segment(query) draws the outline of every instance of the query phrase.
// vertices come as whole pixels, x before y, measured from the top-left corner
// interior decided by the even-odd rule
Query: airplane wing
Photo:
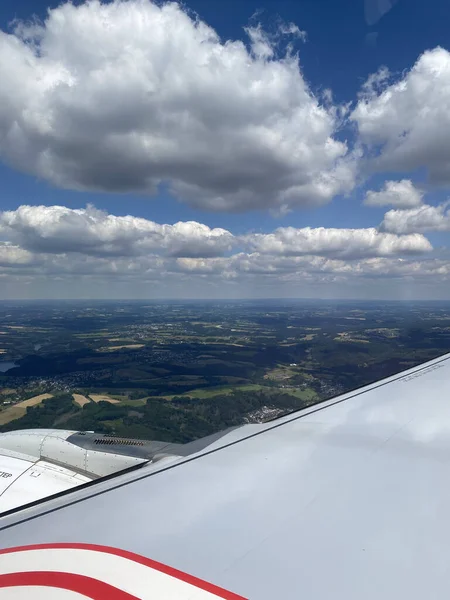
[[[449,560],[450,538],[450,354],[393,377],[262,425],[247,425],[218,436],[183,456],[175,451],[156,461],[149,459],[119,475],[100,479],[0,517],[0,598],[18,598],[30,593],[48,600],[56,597],[194,599],[230,598],[322,600],[332,598],[358,599],[443,598],[450,593]]]

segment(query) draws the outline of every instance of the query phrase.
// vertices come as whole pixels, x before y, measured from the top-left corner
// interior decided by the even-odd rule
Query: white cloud
[[[344,142],[333,137],[339,125],[339,108],[321,106],[302,76],[296,56],[290,50],[281,58],[274,54],[272,43],[260,27],[249,28],[250,50],[240,41],[221,41],[216,32],[174,3],[156,5],[147,0],[115,1],[103,4],[94,0],[79,5],[65,4],[50,11],[43,25],[17,25],[13,34],[0,33],[0,157],[15,167],[45,179],[56,186],[85,190],[155,192],[160,184],[168,184],[174,194],[195,206],[211,210],[230,211],[323,204],[354,187],[355,161]],[[291,25],[280,32],[302,37],[303,33]]]
[[[31,265],[36,262],[33,254],[15,245],[3,242],[0,242],[0,267],[19,267]]]
[[[450,262],[434,259],[414,259],[408,255],[428,252],[432,247],[422,234],[402,235],[379,232],[374,229],[277,228],[273,233],[236,236],[224,229],[212,229],[201,223],[179,222],[174,225],[160,224],[142,218],[110,215],[91,206],[76,210],[61,206],[21,206],[17,210],[0,213],[0,241],[0,269],[0,297],[35,294],[39,296],[86,297],[161,296],[223,297],[227,294],[265,296],[277,293],[316,294],[325,289],[344,289],[357,285],[355,293],[365,295],[369,292],[357,281],[368,280],[374,291],[379,284],[388,286],[387,281],[391,279],[409,286],[420,280],[444,284],[450,277]]]
[[[215,256],[231,250],[234,243],[233,235],[228,230],[217,228],[213,229],[196,222],[179,222],[172,225],[156,223],[147,219],[130,216],[115,216],[89,206],[85,209],[71,209],[61,206],[21,206],[14,211],[6,211],[0,214],[0,232],[10,240],[31,251],[49,253],[71,253],[76,252],[90,255],[129,256],[148,254],[154,252],[171,256]]]
[[[368,280],[375,294],[378,285],[385,285],[389,296],[388,279],[396,280],[400,297],[402,282],[410,286],[421,280],[443,285],[450,277],[450,261],[412,258],[411,254],[428,253],[432,246],[422,234],[397,235],[372,229],[278,228],[273,233],[236,236],[223,229],[212,229],[203,224],[194,222],[180,222],[173,225],[159,224],[144,218],[110,215],[91,206],[76,210],[61,206],[21,206],[17,210],[0,212],[0,297],[28,296],[83,297],[177,296],[190,297],[226,296],[228,292],[238,296],[262,296],[282,294],[320,294],[326,289],[347,290],[356,285],[355,294],[367,295],[369,290],[357,281]]]
[[[307,32],[299,29],[297,25],[291,22],[292,23],[281,23],[279,29],[280,34],[285,35],[291,35],[299,39],[305,43],[307,39]]]
[[[255,234],[248,237],[248,241],[254,250],[263,253],[288,256],[303,255],[323,255],[351,259],[367,257],[388,256],[428,252],[433,249],[430,243],[422,234],[415,234],[400,236],[391,233],[379,232],[376,228],[358,229],[308,228],[296,229],[292,227],[277,228],[272,234]]]
[[[269,37],[264,31],[260,24],[256,27],[249,27],[245,29],[251,43],[251,50],[254,56],[260,59],[271,59],[274,55],[274,49]]]
[[[383,188],[379,191],[368,190],[365,194],[364,205],[376,207],[391,205],[400,209],[411,208],[421,205],[423,195],[421,191],[415,187],[411,180],[405,180],[398,181],[385,181]]]
[[[382,257],[361,259],[352,261],[316,256],[275,256],[262,254],[257,252],[249,253],[242,252],[226,257],[200,258],[176,258],[151,255],[139,257],[109,257],[61,254],[42,254],[37,257],[28,256],[26,260],[21,259],[20,255],[11,251],[7,262],[0,263],[0,273],[13,272],[18,275],[30,275],[34,277],[60,277],[72,282],[85,278],[94,279],[98,278],[104,281],[120,279],[132,283],[143,281],[152,281],[160,284],[167,278],[178,278],[187,275],[190,283],[194,285],[197,277],[205,277],[212,282],[217,281],[237,280],[243,287],[259,280],[270,280],[275,287],[278,282],[301,280],[305,277],[315,279],[327,276],[338,276],[350,281],[356,278],[418,278],[437,279],[450,277],[450,261],[436,258],[424,259],[415,259],[395,257],[386,258]]]
[[[424,260],[414,260],[402,258],[370,258],[353,261],[312,256],[294,257],[283,257],[269,256],[258,253],[240,253],[233,256],[206,259],[180,258],[171,268],[192,275],[224,276],[228,280],[236,280],[249,283],[256,280],[271,280],[274,286],[282,282],[323,281],[335,281],[350,283],[356,279],[382,280],[401,279],[408,281],[430,280],[437,284],[450,279],[450,261],[433,258]]]
[[[19,262],[6,266],[0,265],[0,298],[32,297],[101,298],[139,297],[143,298],[192,297],[261,297],[306,296],[386,298],[437,297],[448,298],[450,275],[450,261],[433,258],[416,260],[395,257],[348,260],[315,256],[290,257],[241,252],[227,257],[201,258],[184,258],[160,257],[155,255],[118,257],[89,256],[78,254],[39,254],[29,265]]]
[[[296,228],[290,227],[276,229],[273,233],[236,236],[224,229],[212,228],[197,222],[178,222],[173,225],[156,223],[147,219],[130,216],[114,216],[89,205],[86,209],[72,209],[62,206],[25,206],[0,213],[0,235],[28,251],[36,253],[59,254],[78,253],[90,256],[118,257],[156,255],[171,257],[202,258],[221,256],[240,246],[264,254],[291,256],[309,255],[353,259],[366,257],[387,256],[429,252],[432,248],[428,240],[421,234],[402,235],[380,232],[375,229]]]
[[[399,80],[389,85],[389,78],[386,69],[371,78],[350,118],[357,123],[361,140],[368,146],[373,167],[384,171],[409,171],[426,167],[431,183],[450,184],[450,137],[448,133],[450,126],[450,53],[445,49],[438,47],[422,54],[412,68]]]
[[[450,231],[450,214],[449,203],[445,203],[438,206],[425,205],[415,208],[407,210],[391,210],[386,213],[380,228],[386,231],[398,234],[409,234],[413,232],[444,231]]]

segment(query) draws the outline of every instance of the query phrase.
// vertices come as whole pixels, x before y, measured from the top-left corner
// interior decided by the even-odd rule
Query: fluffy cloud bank
[[[450,216],[449,203],[445,203],[438,206],[423,205],[417,208],[406,210],[390,210],[385,215],[381,227],[385,231],[397,234],[410,234],[414,232],[445,231],[450,231]]]
[[[15,168],[26,171],[64,188],[119,192],[136,191],[153,194],[160,184],[168,185],[174,194],[193,205],[217,211],[240,211],[261,208],[283,209],[307,204],[318,205],[329,201],[337,194],[351,190],[354,184],[354,162],[345,143],[333,137],[339,127],[339,108],[321,105],[304,80],[296,56],[289,52],[278,58],[273,44],[260,28],[248,28],[249,48],[240,41],[222,41],[214,30],[173,2],[160,5],[144,0],[101,2],[92,0],[80,5],[66,4],[49,11],[45,24],[17,24],[12,34],[0,33],[0,157]],[[295,26],[284,27],[284,35],[303,35]]]
[[[402,180],[400,181],[386,181],[380,191],[376,191],[370,190],[366,192],[364,204],[368,206],[378,207],[391,205],[400,209],[412,208],[421,205],[423,194],[414,185],[410,180]]]
[[[429,252],[433,247],[422,234],[399,235],[378,231],[374,228],[358,229],[312,228],[278,228],[273,233],[236,236],[224,229],[218,228],[212,229],[203,224],[195,222],[179,222],[173,225],[156,223],[147,219],[128,216],[115,216],[89,206],[85,209],[71,209],[61,206],[22,206],[14,211],[0,212],[0,234],[8,241],[18,245],[27,251],[38,253],[58,254],[77,253],[93,256],[142,256],[152,254],[172,257],[205,258],[225,255],[238,246],[262,254],[290,256],[310,255],[352,259],[401,255]]]
[[[400,80],[390,84],[390,75],[385,69],[370,77],[351,118],[357,124],[360,137],[372,152],[374,166],[380,170],[391,171],[410,171],[425,167],[432,183],[446,185],[450,184],[450,137],[448,133],[450,126],[450,53],[445,49],[438,47],[422,54],[412,68],[404,74]]]
[[[428,252],[433,249],[430,243],[423,235],[417,233],[409,235],[400,236],[390,233],[379,232],[376,228],[359,229],[307,228],[297,229],[289,227],[276,229],[272,234],[256,234],[250,237],[248,241],[254,250],[263,253],[288,256],[303,255],[322,255],[350,259],[369,257],[377,257]]]
[[[303,257],[271,257],[257,253],[248,254],[240,253],[230,257],[224,257],[207,259],[179,258],[176,262],[176,269],[189,274],[218,275],[224,275],[227,279],[257,277],[265,277],[280,281],[296,281],[300,282],[305,278],[318,280],[325,278],[329,281],[338,278],[342,281],[350,281],[356,277],[361,278],[380,279],[403,278],[411,279],[418,278],[430,279],[434,278],[447,280],[450,276],[450,261],[436,259],[416,260],[409,260],[402,258],[369,258],[350,262],[346,260],[307,256]]]
[[[177,289],[183,293],[183,297],[209,295],[215,290],[219,295],[225,293],[228,286],[234,286],[239,296],[244,296],[253,289],[259,287],[272,295],[283,289],[307,292],[311,284],[330,284],[337,292],[358,282],[372,286],[365,292],[377,294],[379,285],[386,285],[388,298],[392,291],[387,282],[395,280],[402,290],[428,280],[435,287],[450,281],[450,261],[434,258],[414,259],[394,257],[384,258],[369,258],[351,261],[317,256],[275,256],[258,253],[240,252],[231,256],[207,258],[175,258],[152,255],[137,257],[107,257],[60,254],[42,254],[36,257],[28,256],[24,261],[12,254],[18,250],[11,248],[7,261],[3,263],[4,254],[0,251],[0,276],[5,280],[32,284],[31,290],[39,288],[40,281],[44,287],[53,282],[59,282],[63,290],[68,290],[68,297],[78,297],[84,293],[90,296],[93,284],[99,287],[101,297],[108,297],[111,290],[120,285],[127,296],[144,286],[146,296],[160,295],[162,290]],[[9,289],[4,284],[0,289],[1,298]]]
[[[235,239],[229,231],[219,228],[212,229],[198,222],[179,222],[173,225],[163,224],[161,225],[147,219],[130,216],[115,216],[89,206],[85,209],[71,209],[61,206],[22,206],[14,211],[6,211],[0,214],[0,233],[6,236],[12,241],[31,251],[49,253],[70,253],[77,252],[88,255],[107,256],[129,256],[147,254],[154,252],[171,256],[205,257],[220,255],[232,248]]]
[[[409,298],[414,297],[447,297],[450,278],[450,261],[426,256],[419,257],[397,256],[347,259],[334,256],[295,255],[289,256],[243,251],[227,256],[203,257],[158,255],[154,253],[133,256],[91,255],[78,252],[54,253],[39,253],[28,251],[16,245],[2,243],[0,247],[0,298],[35,297],[71,298],[176,297],[186,298],[262,297],[304,296]]]
[[[14,211],[0,212],[0,297],[35,294],[77,297],[81,295],[104,297],[114,293],[119,297],[136,295],[149,296],[223,296],[227,289],[238,290],[238,295],[272,295],[280,290],[301,294],[315,286],[357,286],[357,294],[368,294],[362,281],[370,280],[377,291],[382,280],[389,291],[388,279],[396,279],[401,295],[401,285],[420,280],[446,282],[450,276],[450,263],[432,258],[430,242],[420,233],[399,235],[374,229],[279,228],[271,233],[237,236],[224,229],[214,229],[198,222],[180,222],[173,225],[156,223],[144,218],[110,215],[91,206],[76,210],[61,206],[22,206]]]

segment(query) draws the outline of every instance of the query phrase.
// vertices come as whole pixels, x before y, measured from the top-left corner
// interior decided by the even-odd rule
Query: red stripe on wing
[[[35,572],[20,572],[0,575],[0,588],[14,587],[33,586],[49,587],[67,590],[81,594],[93,600],[138,600],[136,597],[106,583],[93,578],[71,573],[56,572],[48,571],[37,571]]]
[[[176,569],[140,555],[113,547],[92,544],[74,543],[57,543],[53,544],[47,544],[31,545],[5,549],[0,551],[0,555],[14,552],[38,550],[49,549],[77,549],[93,551],[119,556],[151,568],[192,585],[198,588],[211,593],[225,600],[247,600],[246,598],[198,578],[185,573]]]

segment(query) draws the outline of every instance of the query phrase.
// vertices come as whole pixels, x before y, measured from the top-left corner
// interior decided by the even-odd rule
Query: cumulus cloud
[[[161,297],[237,297],[298,295],[302,296],[327,294],[333,297],[349,297],[349,293],[363,297],[396,297],[403,298],[418,294],[447,296],[450,277],[450,261],[433,258],[417,259],[394,257],[382,257],[351,260],[314,256],[281,256],[242,252],[229,256],[205,258],[159,256],[155,255],[116,257],[93,256],[78,254],[40,254],[31,258],[31,262],[21,260],[19,253],[9,250],[8,266],[0,263],[0,297],[89,297],[120,297]]]
[[[239,247],[263,254],[291,256],[310,255],[353,259],[376,256],[389,256],[427,252],[432,249],[430,242],[421,234],[397,235],[373,229],[297,228],[289,227],[276,229],[273,233],[235,236],[226,229],[212,228],[194,221],[171,224],[159,224],[147,219],[130,216],[116,216],[89,206],[84,209],[72,209],[62,206],[28,206],[24,205],[15,210],[0,212],[0,235],[29,252],[55,254],[78,253],[93,256],[117,257],[155,255],[171,257],[206,258],[224,255]]]
[[[173,225],[156,223],[147,219],[130,216],[115,216],[90,206],[85,209],[72,209],[62,206],[20,206],[17,210],[0,213],[0,232],[10,240],[31,251],[49,253],[70,253],[77,252],[90,255],[129,256],[147,254],[154,252],[174,256],[213,256],[222,254],[232,248],[234,241],[233,235],[229,231],[219,228],[212,229],[203,224],[193,221],[176,223]]]
[[[146,0],[115,1],[107,3],[91,0],[77,6],[68,3],[49,11],[44,24],[17,24],[12,34],[0,33],[0,157],[12,166],[40,177],[59,187],[98,191],[155,193],[161,184],[169,186],[173,194],[195,206],[216,211],[240,211],[263,208],[285,209],[294,206],[323,204],[353,188],[355,176],[355,160],[345,143],[334,136],[340,125],[339,107],[321,105],[303,78],[296,55],[289,48],[282,57],[260,27],[248,28],[249,46],[240,41],[222,41],[214,30],[173,2],[159,5]],[[293,25],[280,33],[304,36]]]
[[[233,256],[207,259],[179,258],[171,268],[192,275],[224,276],[228,280],[236,280],[251,281],[255,279],[267,279],[276,282],[289,282],[309,280],[320,281],[333,281],[350,282],[356,278],[379,280],[385,279],[430,280],[436,283],[450,279],[450,261],[433,258],[422,260],[414,260],[402,258],[369,258],[353,261],[315,256],[287,257],[268,256],[258,253],[239,253]]]
[[[351,118],[357,125],[361,140],[368,146],[373,166],[381,170],[392,171],[409,171],[425,167],[431,182],[437,184],[450,184],[450,139],[448,132],[450,125],[450,53],[445,49],[438,47],[422,54],[412,68],[404,74],[400,80],[389,83],[390,78],[386,69],[371,77],[365,87]]]
[[[385,181],[383,188],[379,191],[370,190],[366,192],[364,203],[367,206],[371,206],[375,207],[392,205],[393,206],[402,209],[417,207],[421,204],[423,195],[421,191],[415,187],[411,180],[405,180],[398,181]]]
[[[62,206],[22,206],[15,210],[0,212],[0,297],[37,296],[86,297],[174,297],[223,297],[228,294],[242,296],[271,296],[283,289],[288,294],[321,293],[322,285],[341,290],[356,284],[356,293],[368,294],[361,281],[370,280],[375,287],[380,281],[389,288],[386,280],[395,279],[399,287],[403,282],[434,281],[433,285],[448,281],[450,270],[450,262],[426,257],[432,246],[421,233],[399,235],[372,229],[278,228],[272,233],[237,236],[224,229],[214,229],[197,222],[180,222],[173,225],[156,223],[144,218],[112,215],[90,206],[84,209],[72,209]],[[411,255],[421,253],[420,259]]]
[[[343,272],[350,273],[355,267],[346,261],[316,256],[289,257],[281,256],[269,256],[258,252],[248,253],[241,252],[229,257],[221,257],[208,259],[182,258],[177,259],[176,264],[173,268],[191,274],[224,275],[227,279],[238,278],[266,277],[281,281],[285,276],[297,275],[302,276],[313,273],[318,274]]]
[[[409,234],[413,232],[444,231],[450,231],[450,216],[449,203],[445,203],[438,206],[425,205],[415,208],[407,210],[391,210],[386,213],[380,228],[385,231],[397,234]]]
[[[255,251],[267,254],[277,254],[286,256],[305,255],[326,255],[350,259],[366,257],[387,256],[428,252],[433,249],[430,243],[423,235],[417,233],[409,235],[399,236],[392,233],[381,232],[374,228],[359,229],[307,228],[298,229],[290,227],[276,229],[272,234],[255,234],[248,237],[248,241]]]
[[[133,283],[144,281],[162,284],[166,278],[176,279],[186,276],[185,280],[193,284],[200,278],[213,282],[237,281],[245,287],[259,280],[271,281],[273,285],[285,281],[302,281],[305,277],[317,280],[327,276],[340,277],[350,281],[355,278],[423,278],[437,281],[450,278],[450,261],[436,258],[416,259],[396,257],[378,257],[349,261],[345,259],[331,258],[319,256],[274,256],[256,252],[250,253],[240,252],[231,256],[206,258],[181,257],[177,258],[152,255],[137,257],[110,257],[62,254],[42,254],[37,257],[29,256],[21,257],[17,249],[10,249],[6,262],[0,245],[0,274],[9,273],[38,277],[57,277],[72,282],[86,278],[106,281],[121,280]]]
[[[4,242],[0,242],[0,267],[17,267],[28,266],[37,262],[33,254],[18,246]]]

